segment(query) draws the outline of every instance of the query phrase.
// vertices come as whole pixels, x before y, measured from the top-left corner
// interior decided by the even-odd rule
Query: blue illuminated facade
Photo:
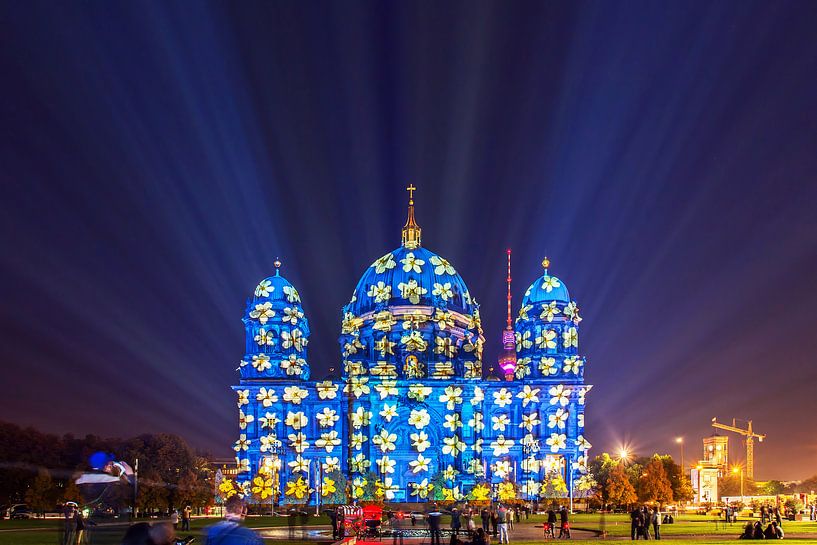
[[[584,437],[584,397],[591,387],[584,384],[585,358],[578,354],[579,310],[562,281],[549,273],[547,259],[544,273],[527,288],[514,327],[517,366],[501,378],[487,374],[482,363],[483,334],[478,304],[451,263],[422,246],[411,200],[401,246],[377,259],[364,272],[349,303],[343,307],[339,340],[341,357],[339,376],[316,380],[310,378],[307,348],[310,332],[298,292],[278,271],[258,285],[245,310],[246,343],[239,386],[233,386],[238,396],[240,436],[234,447],[247,493],[260,467],[274,467],[275,498],[284,503],[313,503],[338,488],[364,500],[374,480],[387,501],[459,500],[514,495],[521,500],[575,496],[590,485],[585,471],[589,444]]]

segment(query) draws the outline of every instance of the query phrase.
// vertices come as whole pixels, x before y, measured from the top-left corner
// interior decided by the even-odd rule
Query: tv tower
[[[502,371],[506,381],[513,381],[517,362],[515,344],[515,336],[512,323],[511,306],[512,299],[511,290],[511,251],[510,247],[507,251],[507,324],[502,334],[502,341],[503,349],[498,361],[499,367]]]

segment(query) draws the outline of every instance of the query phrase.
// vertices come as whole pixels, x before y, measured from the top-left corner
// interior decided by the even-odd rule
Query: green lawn
[[[12,520],[2,519],[0,522],[0,530],[4,529],[23,528],[33,528],[37,527],[42,528],[52,528],[59,523],[59,519],[24,519]]]
[[[719,523],[717,530],[712,518],[699,515],[681,515],[675,523],[662,525],[662,537],[682,539],[685,543],[734,544],[747,519],[730,526]],[[59,520],[32,520],[28,521],[0,521],[0,545],[52,545],[57,543]],[[575,514],[571,518],[571,526],[576,529],[597,530],[605,529],[611,538],[628,540],[630,529],[628,515]],[[783,527],[787,535],[810,536],[810,539],[796,539],[786,538],[786,542],[796,544],[817,544],[817,521],[790,522],[786,521]],[[92,528],[94,545],[118,545],[127,525],[123,524],[102,525]],[[253,528],[288,527],[289,518],[263,516],[246,518],[246,525]],[[217,518],[194,518],[189,532],[179,532],[180,535],[192,535],[201,536],[203,528],[216,522]],[[316,543],[315,539],[302,540],[268,539],[268,543],[279,545],[308,545]],[[329,518],[309,516],[306,520],[307,525],[329,525]],[[531,517],[521,525],[541,525],[546,517],[539,515]],[[517,538],[513,543],[522,545],[543,543],[541,539],[533,540]],[[572,540],[573,543],[599,543],[599,539],[586,540]]]
[[[580,539],[547,541],[537,540],[536,541],[514,540],[510,541],[514,545],[529,545],[536,544],[541,545],[545,543],[568,542],[572,544],[586,545],[603,543],[607,541],[625,541],[629,542],[629,539],[618,538],[611,540],[602,540],[597,538],[595,539]],[[684,538],[677,540],[682,543],[691,545],[695,544],[718,545],[735,545],[735,539],[715,539],[707,537],[698,537],[696,538]],[[794,545],[815,545],[815,538],[801,539],[791,539],[785,538],[782,543]]]
[[[60,519],[39,520],[17,520],[13,521],[5,520],[0,521],[0,545],[58,545]],[[91,528],[89,536],[91,545],[119,545],[128,525],[124,522],[112,524],[105,523]],[[253,528],[287,527],[289,520],[285,517],[247,517],[246,525]],[[203,529],[219,520],[219,518],[194,518],[191,522],[191,532],[177,532],[181,536],[193,535],[198,536],[203,536]],[[273,542],[277,545],[314,545],[316,540],[301,540],[277,539]],[[307,520],[307,525],[329,525],[329,519],[323,516],[318,517],[310,516]],[[204,540],[200,537],[196,543],[200,543]],[[150,522],[158,519],[144,519]],[[274,540],[267,540],[271,544]],[[295,537],[300,537],[296,532]]]
[[[746,522],[750,520],[755,521],[759,519],[742,519],[731,525],[725,525],[722,520],[718,520],[717,528],[713,518],[703,515],[681,515],[675,519],[675,524],[662,524],[661,529],[662,536],[736,536],[740,534]],[[628,514],[610,514],[602,516],[598,514],[575,514],[572,518],[572,527],[593,530],[606,530],[609,536],[630,536],[630,519]],[[817,539],[817,522],[811,521],[796,522],[792,521],[784,521],[783,528],[786,533],[795,535],[804,534],[814,534]],[[531,516],[529,520],[541,524],[546,517],[542,515]]]

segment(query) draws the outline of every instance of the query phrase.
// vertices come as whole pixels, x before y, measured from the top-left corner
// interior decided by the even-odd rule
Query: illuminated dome
[[[514,323],[517,358],[516,377],[521,379],[528,378],[551,378],[562,382],[583,380],[585,358],[578,354],[578,326],[581,319],[578,305],[571,300],[566,285],[561,280],[549,273],[549,259],[543,260],[544,273],[532,283],[524,295],[518,317]]]
[[[260,281],[247,304],[243,319],[246,331],[246,354],[240,365],[242,378],[299,378],[305,380],[309,379],[309,366],[307,360],[307,346],[310,333],[308,322],[302,307],[299,293],[287,279],[280,275],[280,262],[275,260],[276,274]]]
[[[477,303],[471,296],[465,283],[450,262],[420,245],[420,227],[415,223],[413,200],[409,201],[408,219],[403,229],[403,245],[381,257],[365,270],[356,287],[351,300],[343,309],[343,321],[340,342],[344,366],[344,376],[367,375],[414,378],[481,377],[481,355],[483,340]],[[363,361],[377,362],[367,369]]]
[[[537,305],[541,303],[555,301],[559,303],[570,303],[570,297],[567,287],[562,280],[548,273],[549,260],[543,260],[544,274],[535,280],[530,286],[525,293],[522,302],[522,306],[529,305]]]
[[[475,306],[464,281],[451,264],[445,259],[422,247],[412,248],[400,247],[376,260],[363,274],[355,289],[353,297],[346,310],[358,316],[371,312],[378,312],[390,307],[400,306],[419,307],[433,307],[465,314],[473,314]]]

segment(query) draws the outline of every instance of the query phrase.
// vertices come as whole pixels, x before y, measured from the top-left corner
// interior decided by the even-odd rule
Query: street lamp
[[[625,446],[621,446],[618,452],[619,461],[626,464],[626,463],[630,461],[631,457],[631,453],[630,452]]]
[[[740,485],[741,503],[744,503],[744,472],[742,467],[733,466],[732,471],[733,474],[740,474]]]
[[[680,464],[682,472],[682,476],[683,476],[685,472],[684,455],[684,441],[683,437],[676,437],[675,442],[680,445]]]

